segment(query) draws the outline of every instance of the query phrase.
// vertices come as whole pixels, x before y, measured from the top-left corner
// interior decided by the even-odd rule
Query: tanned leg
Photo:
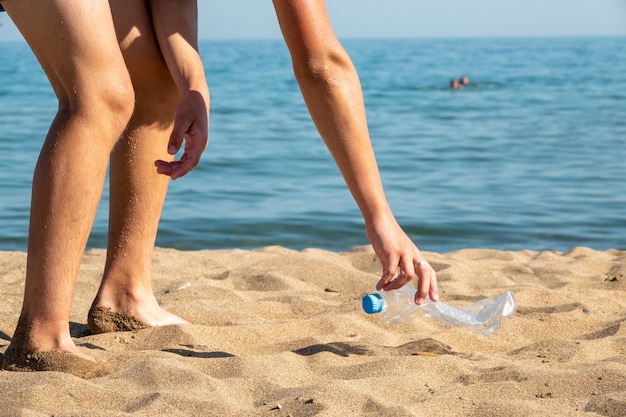
[[[59,100],[59,109],[45,140],[34,173],[24,301],[17,329],[5,356],[4,367],[21,363],[27,365],[26,357],[35,352],[62,352],[93,360],[76,347],[69,333],[69,317],[75,283],[84,250],[101,196],[110,152],[129,119],[133,108],[133,95],[129,77],[116,39],[108,2],[104,0],[20,0],[4,5],[8,13],[31,47],[46,73]]]
[[[151,277],[151,265],[156,234],[169,180],[167,176],[158,174],[154,166],[156,160],[171,160],[172,156],[167,154],[167,146],[176,108],[181,98],[162,56],[155,35],[147,2],[142,1],[112,0],[111,5],[118,38],[132,81],[136,98],[136,108],[127,129],[113,150],[111,161],[110,208],[109,233],[107,260],[102,282],[89,316],[89,326],[95,332],[130,330],[143,327],[186,323],[183,319],[161,308],[154,296]]]

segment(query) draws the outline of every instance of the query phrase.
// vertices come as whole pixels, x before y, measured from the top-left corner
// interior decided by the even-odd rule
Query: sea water
[[[369,127],[389,202],[401,224],[422,250],[445,252],[469,247],[508,250],[567,250],[575,246],[626,249],[626,38],[519,38],[515,39],[383,39],[342,40],[358,70],[364,93]],[[316,247],[340,252],[367,243],[362,218],[310,119],[293,76],[288,51],[281,40],[202,41],[200,47],[212,96],[210,144],[197,168],[187,176],[171,183],[159,229],[156,245],[181,249],[247,248],[280,245],[295,249]],[[56,98],[33,55],[24,43],[0,43],[0,250],[26,250],[32,174],[39,150],[56,110]],[[106,186],[88,246],[106,248],[108,194]],[[449,90],[449,80],[467,74],[474,84],[459,91]]]

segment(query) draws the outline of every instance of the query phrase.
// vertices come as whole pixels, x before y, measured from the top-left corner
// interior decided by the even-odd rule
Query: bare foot
[[[22,372],[45,371],[60,372],[69,373],[82,378],[88,379],[103,376],[111,372],[113,370],[101,362],[96,362],[93,358],[88,359],[66,352],[58,352],[54,351],[46,352],[28,352],[28,353],[7,349],[4,355],[2,366],[2,370]]]
[[[98,363],[93,357],[82,352],[74,343],[68,331],[62,334],[51,334],[36,331],[37,326],[27,323],[25,317],[20,317],[15,333],[9,346],[3,356],[2,369],[12,371],[53,371],[69,373],[84,378],[91,378],[104,375],[109,372],[103,363]]]
[[[138,330],[149,327],[154,327],[181,324],[188,324],[188,322],[172,313],[164,309],[154,300],[143,305],[128,306],[127,308],[118,308],[108,307],[99,303],[94,302],[88,314],[88,325],[91,331],[95,333],[101,333]]]
[[[65,345],[63,349],[59,349],[51,350],[55,352],[70,354],[79,358],[89,361],[93,362],[97,362],[95,358],[89,355],[84,353],[72,342],[70,346],[66,346]]]
[[[176,315],[167,311],[157,304],[156,307],[149,309],[140,309],[133,314],[135,318],[147,324],[152,327],[180,324],[188,324],[187,321]]]

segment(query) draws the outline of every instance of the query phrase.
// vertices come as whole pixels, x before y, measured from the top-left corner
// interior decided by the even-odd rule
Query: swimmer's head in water
[[[458,80],[454,79],[453,78],[450,82],[450,88],[453,89],[460,89],[461,87],[461,86]]]

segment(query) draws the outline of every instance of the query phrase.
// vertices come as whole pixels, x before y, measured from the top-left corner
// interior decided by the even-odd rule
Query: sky
[[[552,36],[626,36],[626,0],[385,0],[381,1],[365,0],[326,0],[330,17],[339,38],[389,38],[393,37],[412,38],[505,37]],[[280,33],[270,0],[199,0],[199,38],[204,39],[256,39],[279,38]],[[0,15],[0,41],[11,41],[22,40],[21,36],[5,13]]]

